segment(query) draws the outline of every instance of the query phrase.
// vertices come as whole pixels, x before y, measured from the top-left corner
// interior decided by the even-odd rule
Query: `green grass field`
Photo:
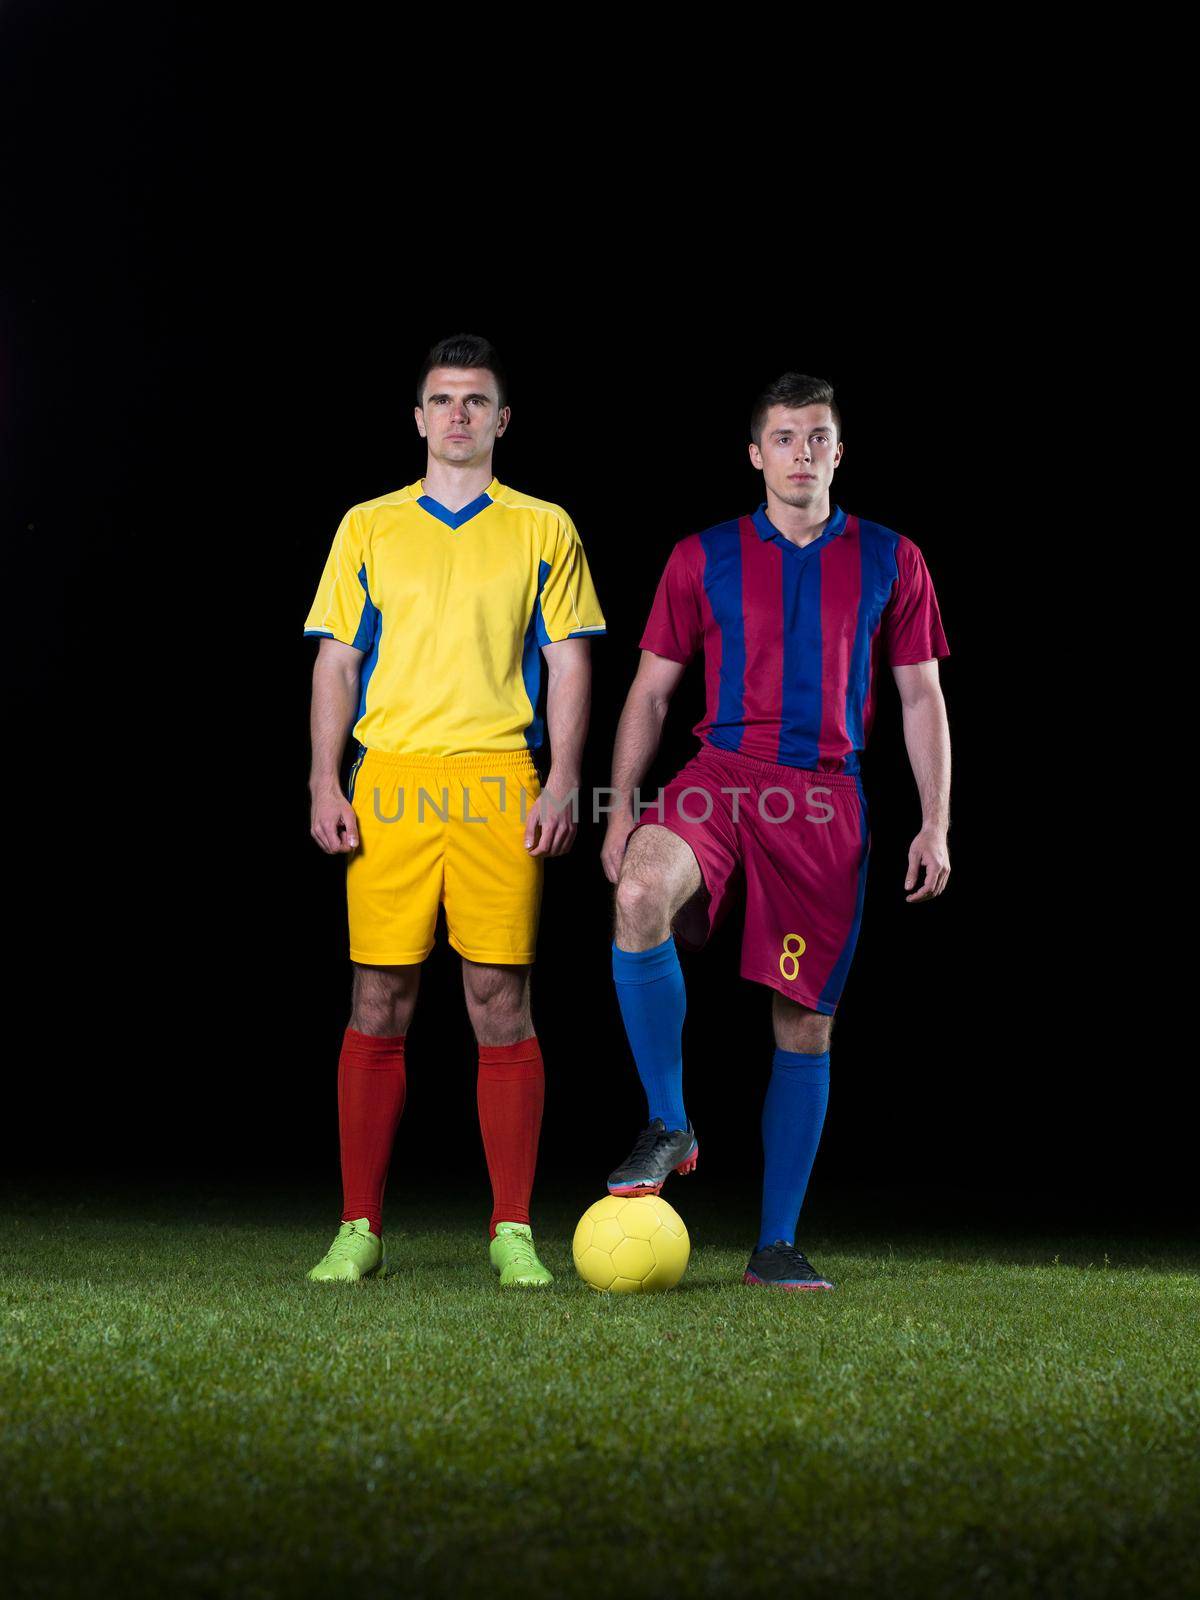
[[[303,1281],[336,1227],[336,1210],[286,1193],[240,1206],[235,1196],[84,1195],[48,1208],[34,1195],[8,1195],[0,1235],[1,1585],[9,1596],[318,1596],[710,1595],[1174,1597],[1200,1593],[1200,1276],[1182,1243],[910,1234],[887,1221],[843,1227],[831,1208],[811,1219],[800,1242],[840,1287],[831,1295],[786,1295],[742,1288],[746,1219],[677,1184],[671,1195],[693,1232],[693,1260],[679,1289],[660,1296],[599,1296],[574,1278],[568,1244],[579,1205],[544,1205],[537,1219],[543,1257],[559,1279],[544,1293],[499,1292],[488,1267],[478,1205],[390,1201],[392,1276],[382,1283],[327,1289]]]

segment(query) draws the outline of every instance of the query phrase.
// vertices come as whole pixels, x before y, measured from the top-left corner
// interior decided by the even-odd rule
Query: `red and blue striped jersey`
[[[889,666],[912,664],[949,655],[931,579],[918,546],[892,530],[836,509],[819,537],[801,548],[788,540],[769,522],[764,504],[754,513],[686,537],[673,548],[661,578],[640,646],[683,664],[703,645],[706,683],[706,712],[693,731],[713,747],[816,771],[855,773],[873,721],[875,668],[881,648]]]

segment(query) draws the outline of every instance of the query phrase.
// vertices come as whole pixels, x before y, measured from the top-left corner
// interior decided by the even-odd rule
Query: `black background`
[[[167,9],[118,40],[93,8],[70,12],[16,7],[6,15],[11,264],[4,304],[11,698],[19,713],[9,881],[16,984],[6,1152],[11,1168],[53,1187],[83,1171],[154,1183],[186,1173],[216,1184],[283,1176],[330,1187],[336,1182],[335,1063],[349,995],[342,867],[308,839],[307,700],[313,648],[299,634],[336,523],[347,507],[415,479],[425,462],[411,419],[413,376],[433,340],[464,328],[493,338],[508,365],[514,418],[494,462],[501,481],[566,506],[581,531],[610,631],[593,646],[594,702],[583,784],[606,784],[613,734],[657,576],[673,541],[759,502],[743,443],[752,395],[787,367],[830,378],[845,415],[837,501],[916,540],[934,576],[952,652],[942,669],[955,753],[951,888],[935,904],[904,904],[905,854],[920,817],[887,678],[865,772],[874,842],[863,930],[834,1031],[830,1112],[815,1181],[830,1195],[931,1194],[945,1206],[1118,1221],[1173,1213],[1186,1189],[1180,1066],[1146,1034],[1153,998],[1129,951],[1150,938],[1103,897],[1116,869],[1104,832],[1120,800],[1087,741],[1100,668],[1088,645],[1097,623],[1077,597],[1071,458],[1030,441],[1029,411],[1050,402],[1060,430],[1085,389],[1065,327],[1070,298],[1045,250],[1036,273],[992,206],[951,184],[929,206],[849,198],[804,161],[753,182],[727,168],[680,173],[595,150],[601,120],[569,122],[552,151],[495,142],[469,118],[426,123],[414,106],[285,71],[267,39],[228,41]],[[611,893],[598,862],[601,831],[584,822],[572,856],[548,863],[533,1009],[549,1072],[542,1161],[547,1176],[605,1175],[644,1112],[609,979]],[[688,958],[687,1091],[709,1172],[757,1184],[757,1121],[772,1050],[767,992],[736,977],[740,920],[731,918],[707,952]],[[482,1192],[470,1040],[457,961],[442,938],[423,974],[396,1165]],[[695,664],[673,707],[653,784],[691,755],[701,687]]]

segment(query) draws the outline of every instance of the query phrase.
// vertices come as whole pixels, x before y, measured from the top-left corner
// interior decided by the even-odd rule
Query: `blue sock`
[[[763,1203],[759,1250],[780,1238],[794,1244],[796,1226],[823,1127],[829,1088],[829,1051],[818,1054],[794,1053],[776,1049],[762,1117],[764,1157]]]
[[[629,952],[612,945],[613,978],[625,1027],[648,1103],[650,1121],[660,1117],[668,1130],[688,1127],[682,1092],[682,1030],[686,1009],[686,989],[673,938],[669,936],[662,944],[642,952]]]

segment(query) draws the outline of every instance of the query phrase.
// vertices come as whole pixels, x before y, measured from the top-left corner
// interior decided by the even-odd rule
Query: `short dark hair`
[[[795,409],[816,404],[829,405],[840,442],[842,435],[842,424],[840,410],[835,401],[833,386],[825,380],[793,372],[787,372],[770,384],[756,399],[750,416],[750,436],[754,443],[760,444],[761,434],[768,411],[772,406],[783,405]]]
[[[497,353],[490,341],[478,335],[459,334],[442,339],[431,348],[419,373],[417,383],[417,406],[423,406],[424,388],[430,372],[439,367],[466,368],[482,368],[491,372],[496,382],[500,409],[507,405],[507,384]]]

